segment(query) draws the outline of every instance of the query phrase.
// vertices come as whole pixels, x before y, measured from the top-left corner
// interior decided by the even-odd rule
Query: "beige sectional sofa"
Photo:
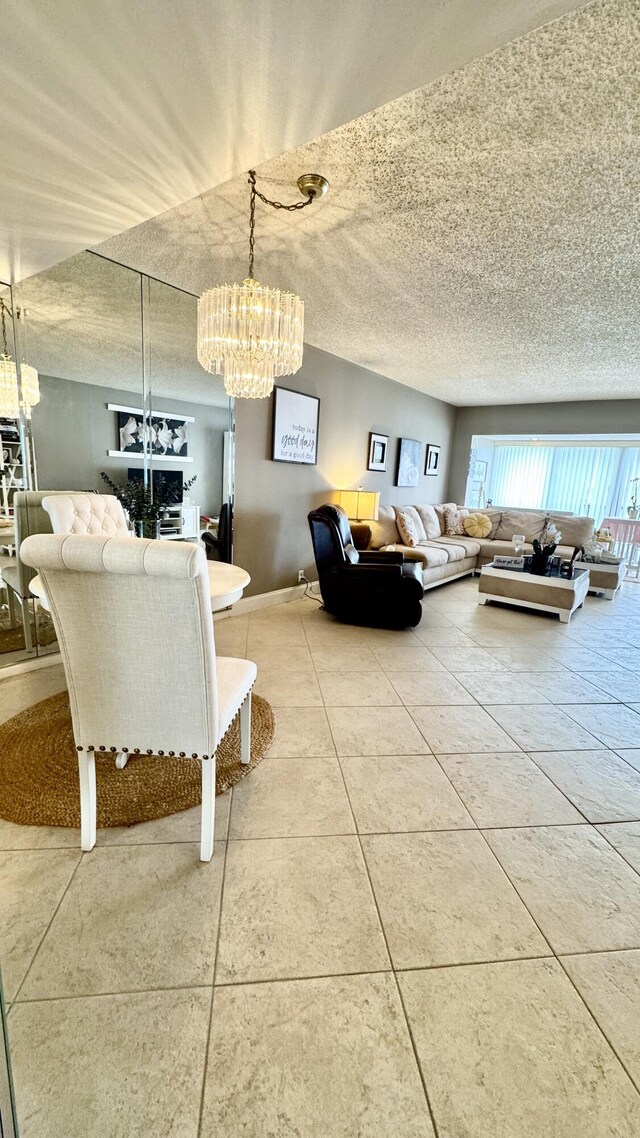
[[[553,521],[564,539],[555,552],[564,557],[571,557],[575,548],[586,544],[593,536],[594,522],[592,518],[542,511],[495,507],[468,511],[486,514],[492,522],[490,536],[484,539],[477,539],[466,536],[446,536],[444,514],[445,505],[457,510],[455,503],[447,503],[440,505],[414,506],[421,519],[428,540],[415,546],[404,545],[396,523],[396,510],[407,507],[380,506],[378,520],[371,523],[370,549],[385,549],[391,546],[404,553],[406,558],[421,561],[425,589],[429,589],[445,581],[476,572],[496,555],[513,553],[512,539],[514,534],[524,534],[526,539],[525,551],[529,553],[533,551],[532,540],[539,537],[548,523]]]

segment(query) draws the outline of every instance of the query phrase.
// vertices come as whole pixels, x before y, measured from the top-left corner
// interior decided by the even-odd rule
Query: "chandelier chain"
[[[8,309],[3,298],[0,297],[0,305],[2,328],[3,350],[4,355],[8,357],[8,344],[6,328],[6,318],[5,313]]]
[[[283,209],[287,211],[293,211],[300,210],[313,203],[315,196],[314,191],[309,192],[306,200],[290,204],[285,204],[268,198],[256,188],[256,175],[255,170],[250,170],[248,180],[251,187],[250,194],[249,252],[249,270],[248,275],[250,279],[254,279],[255,223],[255,202],[256,196],[265,204],[277,209]]]

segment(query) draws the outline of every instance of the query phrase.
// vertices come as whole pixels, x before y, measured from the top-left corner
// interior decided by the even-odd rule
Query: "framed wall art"
[[[172,412],[153,411],[151,415],[146,414],[147,428],[145,433],[145,412],[140,408],[111,404],[107,404],[107,409],[116,412],[116,433],[118,448],[107,452],[110,457],[129,457],[144,454],[145,450],[156,460],[193,462],[193,458],[188,453],[188,424],[196,422],[194,417],[179,415]]]
[[[440,446],[429,444],[427,444],[425,466],[425,475],[430,476],[436,476],[439,470],[440,452]]]
[[[487,477],[487,471],[488,465],[486,460],[474,460],[471,464],[470,475],[471,480],[474,481],[484,482]]]
[[[370,432],[369,439],[369,447],[368,470],[384,472],[387,468],[387,460],[389,436]]]
[[[272,460],[297,464],[315,465],[317,461],[320,399],[292,390],[275,386],[274,391]]]
[[[420,462],[421,442],[417,440],[401,438],[399,447],[396,485],[400,487],[414,487],[418,485],[420,473]]]

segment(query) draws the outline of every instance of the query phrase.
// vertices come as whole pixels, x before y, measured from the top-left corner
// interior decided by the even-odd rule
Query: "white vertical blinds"
[[[548,445],[497,445],[488,486],[488,496],[496,505],[515,506],[572,512],[593,517],[598,524],[604,517],[625,516],[631,497],[631,479],[640,476],[640,448]]]

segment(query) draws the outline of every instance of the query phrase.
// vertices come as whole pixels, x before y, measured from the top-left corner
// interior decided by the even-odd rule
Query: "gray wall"
[[[300,567],[315,578],[313,555],[307,520],[308,510],[330,499],[330,490],[354,488],[360,483],[367,489],[381,492],[381,503],[424,503],[445,501],[455,408],[318,349],[305,345],[303,369],[279,385],[321,397],[317,467],[271,462],[273,399],[236,401],[236,486],[234,536],[234,561],[248,570],[253,579],[248,593],[261,593],[295,584]],[[424,470],[425,443],[441,445],[440,471],[438,477],[421,476],[418,488],[394,488],[399,436],[422,440],[422,464]],[[386,473],[367,472],[369,431],[390,435],[390,450]]]
[[[450,498],[460,503],[464,502],[472,435],[523,434],[541,435],[546,434],[637,433],[640,429],[640,399],[636,400],[590,401],[521,405],[511,405],[457,408],[448,487]]]
[[[95,490],[104,493],[109,491],[99,474],[104,470],[117,482],[125,482],[128,467],[142,466],[141,458],[109,458],[107,452],[118,447],[115,412],[107,410],[107,402],[136,407],[141,405],[141,394],[40,375],[41,402],[33,409],[32,419],[39,487],[45,489]],[[222,433],[228,426],[228,409],[163,399],[158,404],[160,409],[193,416],[196,422],[188,425],[188,447],[194,463],[159,463],[156,469],[182,470],[185,481],[197,474],[197,480],[189,495],[204,514],[218,512],[222,499]]]

